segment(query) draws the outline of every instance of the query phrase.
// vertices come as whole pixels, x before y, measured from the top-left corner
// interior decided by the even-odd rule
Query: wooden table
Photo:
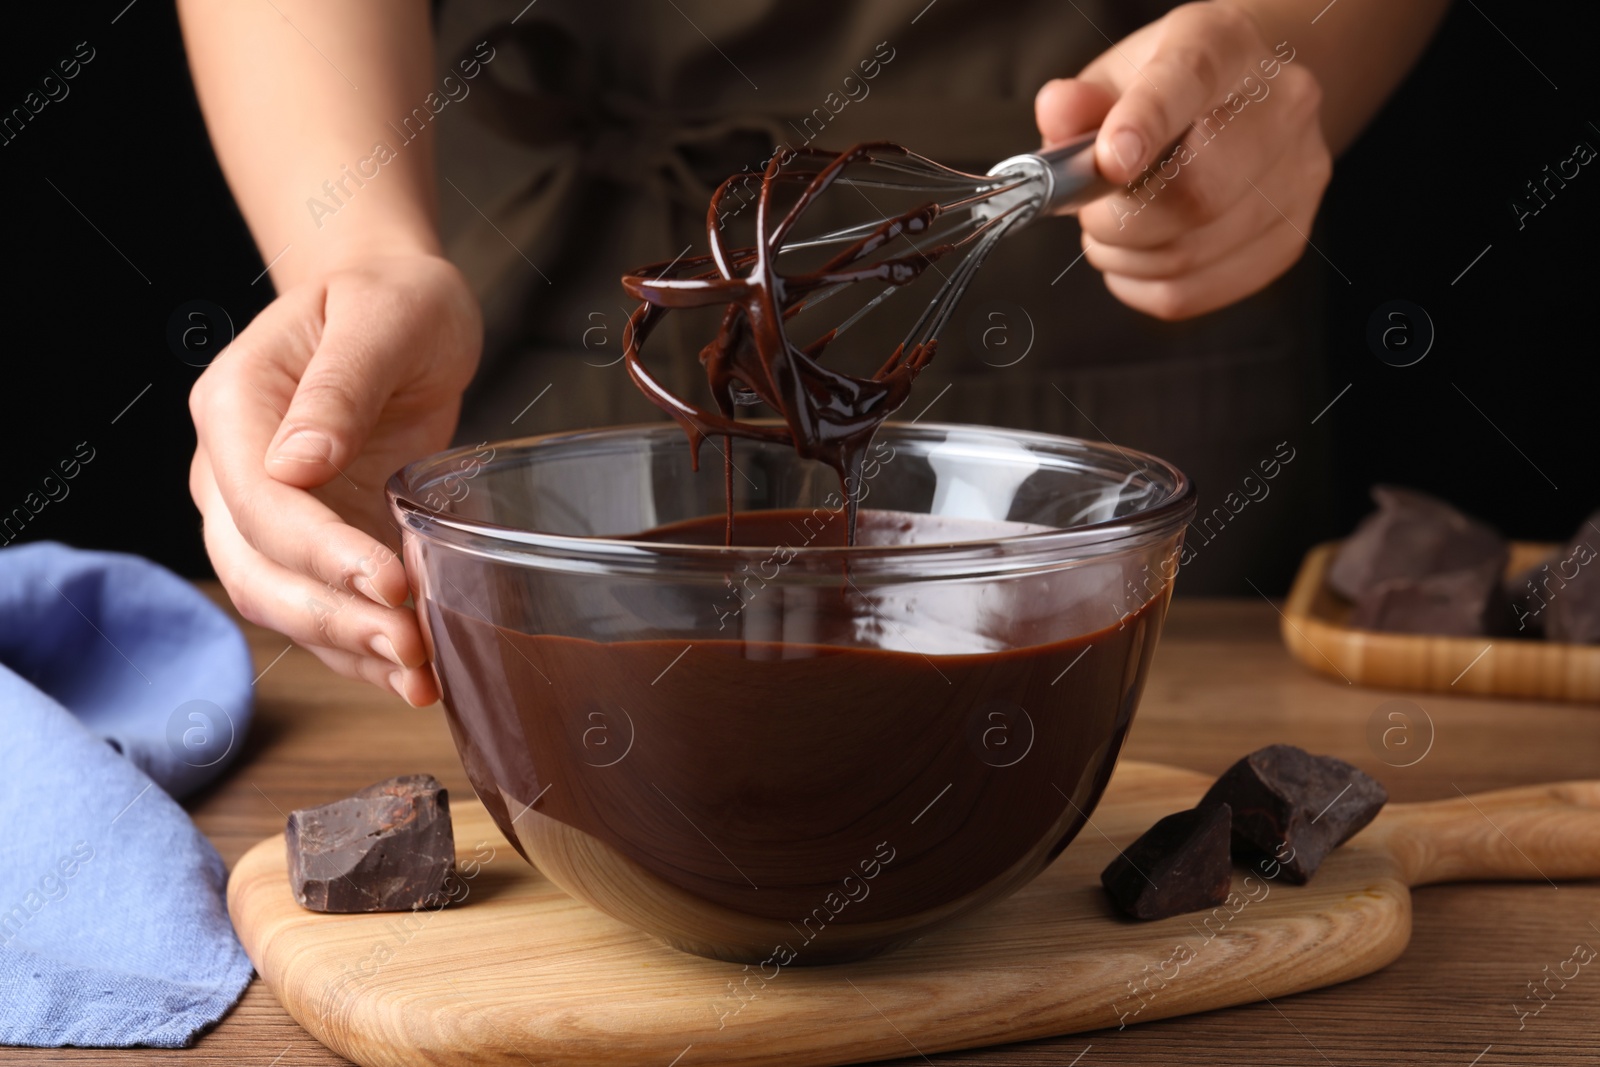
[[[1343,1065],[1384,1063],[1468,1065],[1600,1063],[1600,964],[1583,969],[1521,1030],[1513,1005],[1526,1006],[1527,984],[1568,958],[1579,941],[1600,948],[1600,883],[1436,886],[1415,891],[1414,937],[1406,956],[1382,972],[1339,986],[1253,1006],[1046,1041],[931,1056],[932,1063],[975,1065]],[[1350,760],[1384,781],[1395,800],[1419,800],[1531,782],[1600,777],[1600,708],[1362,690],[1314,676],[1290,661],[1278,638],[1278,614],[1263,601],[1179,600],[1173,607],[1126,754],[1215,773],[1262,743],[1285,741]],[[230,866],[257,840],[282,830],[287,811],[325,802],[393,774],[428,770],[463,795],[471,793],[438,708],[415,710],[364,685],[339,678],[276,634],[246,626],[261,676],[255,721],[238,763],[222,783],[187,806]],[[0,1063],[169,1064],[227,1067],[296,1067],[345,1063],[302,1031],[258,980],[229,1015],[191,1050],[0,1050]],[[1433,721],[1433,744],[1420,763],[1397,769],[1425,747],[1384,749],[1369,742],[1369,721],[1381,704],[1397,698],[1415,700]]]

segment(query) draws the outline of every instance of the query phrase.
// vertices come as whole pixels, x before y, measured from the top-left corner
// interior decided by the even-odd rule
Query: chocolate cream
[[[729,637],[600,641],[498,628],[477,614],[425,603],[453,732],[477,791],[514,843],[531,818],[556,820],[664,884],[736,913],[798,925],[853,875],[858,894],[833,920],[836,927],[922,914],[1025,881],[1061,851],[1100,796],[1138,700],[1166,604],[1165,594],[1093,634],[1040,640],[1043,605],[987,613],[983,588],[973,586],[962,651],[926,656],[919,647],[950,648],[951,634],[920,622],[916,602],[874,608],[847,580],[807,587],[805,609],[784,602],[785,626],[808,633],[806,640],[762,642]],[[742,543],[764,546],[793,541],[792,525],[810,512],[741,512],[735,524]],[[862,509],[860,536],[865,543],[906,535],[926,517]],[[643,539],[715,544],[723,530],[722,515],[644,533]],[[628,611],[647,613],[648,588],[631,587]],[[1051,583],[1031,580],[1027,590],[1048,598]],[[787,587],[763,595],[794,597]]]

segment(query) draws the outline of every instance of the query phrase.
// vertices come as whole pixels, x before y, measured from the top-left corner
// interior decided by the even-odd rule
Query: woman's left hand
[[[1331,156],[1320,122],[1321,92],[1317,78],[1296,56],[1292,43],[1268,44],[1254,18],[1228,2],[1214,1],[1185,4],[1120,41],[1072,78],[1048,82],[1036,96],[1036,120],[1047,147],[1098,127],[1096,162],[1102,174],[1123,187],[1079,211],[1085,258],[1102,273],[1110,291],[1127,305],[1164,320],[1183,319],[1223,307],[1258,291],[1285,272],[1302,254],[1331,171]]]

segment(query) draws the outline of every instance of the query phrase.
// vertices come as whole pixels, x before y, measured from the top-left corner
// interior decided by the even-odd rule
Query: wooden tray
[[[1017,894],[905,948],[872,960],[830,967],[787,967],[765,980],[738,966],[679,953],[562,894],[513,852],[475,801],[452,805],[465,899],[436,912],[347,916],[311,914],[291,900],[283,837],[265,839],[240,859],[227,888],[232,920],[258,971],[293,1017],[328,1047],[366,1067],[420,1063],[455,1065],[743,1064],[832,1065],[1031,1039],[1215,1009],[1341,982],[1380,968],[1402,953],[1411,932],[1410,886],[1444,880],[1600,877],[1600,781],[1525,788],[1423,804],[1393,804],[1302,887],[1235,871],[1235,899],[1222,908],[1151,923],[1121,921],[1110,912],[1097,877],[1114,853],[1161,816],[1196,803],[1212,779],[1172,767],[1124,761],[1085,831],[1044,874]]]
[[[1341,542],[1329,542],[1314,547],[1305,558],[1282,611],[1281,635],[1293,657],[1313,670],[1357,685],[1458,694],[1478,694],[1505,697],[1600,702],[1600,645],[1581,645],[1522,638],[1456,637],[1388,633],[1357,629],[1345,625],[1351,605],[1327,586],[1325,575]],[[1506,574],[1515,574],[1547,558],[1560,546],[1514,541]]]

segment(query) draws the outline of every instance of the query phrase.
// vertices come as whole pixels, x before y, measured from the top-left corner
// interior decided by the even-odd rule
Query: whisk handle
[[[1093,148],[1097,135],[1097,131],[1036,154],[1045,162],[1053,178],[1052,186],[1043,206],[1045,212],[1056,212],[1081,206],[1110,192],[1115,187],[1100,174],[1095,164]]]
[[[1045,192],[1036,215],[1071,211],[1111,191],[1115,187],[1099,173],[1095,165],[1093,147],[1098,134],[1094,131],[1060,145],[1039,152],[1014,156],[1002,161],[989,170],[988,175],[1023,174],[1036,177],[1044,183]]]

